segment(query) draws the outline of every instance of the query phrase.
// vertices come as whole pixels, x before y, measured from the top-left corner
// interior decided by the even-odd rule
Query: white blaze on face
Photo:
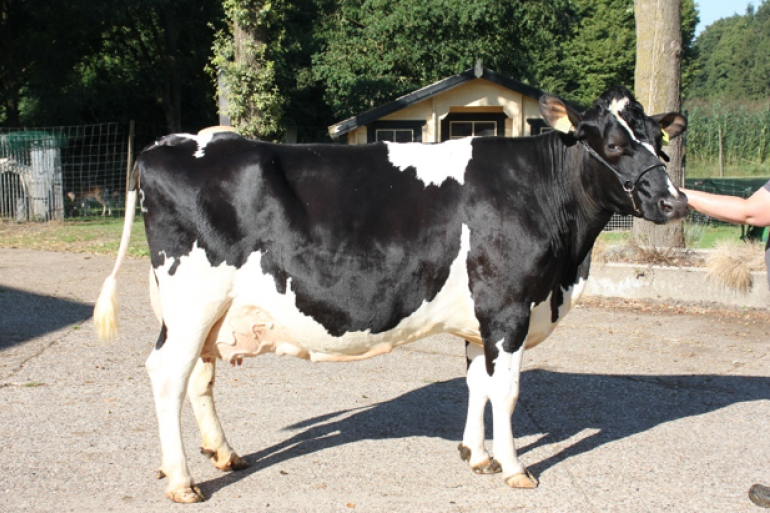
[[[668,188],[670,194],[674,197],[679,197],[680,194],[678,190],[671,181],[670,178],[667,178]]]
[[[640,141],[636,136],[624,118],[619,113],[624,110],[630,101],[629,98],[623,98],[620,100],[615,99],[611,102],[609,109],[613,114],[617,120],[624,128],[632,139],[636,142],[642,145],[655,156],[658,157],[657,153],[652,145],[648,143]],[[674,197],[679,197],[679,192],[673,184],[670,179],[667,179],[669,193]]]
[[[207,145],[211,140],[215,134],[212,132],[210,133],[205,133],[196,135],[190,134],[176,134],[182,137],[196,141],[198,147],[196,151],[193,155],[197,158],[202,158],[204,155],[205,149]]]
[[[432,184],[439,186],[448,179],[453,179],[463,185],[466,168],[472,157],[472,149],[471,138],[460,139],[447,141],[439,144],[399,143],[385,142],[388,149],[388,159],[393,165],[403,171],[411,167],[415,168],[417,176],[426,186]]]
[[[641,142],[636,136],[626,121],[621,115],[620,112],[624,110],[630,101],[629,98],[623,98],[619,100],[615,99],[610,103],[609,109],[613,114],[617,120],[624,128],[632,139],[636,142],[642,145],[655,156],[657,157],[657,154],[654,148],[651,144],[645,142]]]

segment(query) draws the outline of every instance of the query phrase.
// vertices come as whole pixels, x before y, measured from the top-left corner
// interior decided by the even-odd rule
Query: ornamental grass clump
[[[707,260],[708,279],[729,289],[744,293],[749,292],[753,286],[752,271],[761,271],[764,267],[764,255],[762,243],[756,242],[744,242],[732,240],[722,240],[717,243],[713,251]]]

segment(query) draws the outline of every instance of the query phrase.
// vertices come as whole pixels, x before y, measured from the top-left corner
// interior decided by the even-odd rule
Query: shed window
[[[372,123],[367,126],[367,142],[372,143],[378,141],[399,142],[422,142],[423,133],[423,129],[426,124],[425,120],[379,120]]]
[[[441,122],[441,127],[440,140],[445,141],[451,139],[458,139],[471,136],[503,136],[505,133],[505,124],[508,117],[504,112],[496,112],[492,113],[484,112],[450,112]]]
[[[376,141],[405,142],[414,142],[414,131],[410,129],[376,129]]]
[[[497,123],[489,121],[452,121],[450,124],[450,139],[457,139],[472,136],[497,136]]]

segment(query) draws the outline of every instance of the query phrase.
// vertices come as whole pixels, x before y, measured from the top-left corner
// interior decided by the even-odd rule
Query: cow
[[[490,137],[460,139],[437,144],[287,145],[250,140],[233,133],[176,134],[163,137],[141,153],[131,175],[125,224],[115,268],[104,284],[95,307],[95,329],[103,340],[116,333],[116,277],[128,245],[136,200],[140,200],[150,252],[150,297],[161,331],[146,364],[152,382],[163,457],[158,477],[168,477],[166,495],[173,501],[187,503],[205,500],[189,474],[180,431],[180,412],[185,393],[189,396],[202,437],[202,451],[221,471],[240,470],[248,465],[228,443],[214,409],[213,392],[216,359],[239,365],[243,358],[270,352],[318,361],[353,361],[387,353],[397,347],[437,333],[451,333],[466,341],[469,406],[459,454],[476,473],[499,473],[511,488],[535,488],[539,483],[516,456],[511,419],[518,395],[523,352],[543,341],[579,298],[586,281],[593,243],[614,212],[664,224],[687,214],[687,199],[672,182],[661,159],[664,139],[676,137],[686,129],[686,119],[676,112],[648,117],[628,90],[619,86],[606,92],[586,111],[547,93],[540,100],[541,114],[554,130],[539,136],[514,138]],[[484,408],[490,401],[493,415],[492,454],[485,449]]]

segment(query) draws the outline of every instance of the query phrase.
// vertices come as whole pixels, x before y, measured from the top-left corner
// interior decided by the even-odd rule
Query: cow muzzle
[[[685,217],[689,213],[687,196],[684,193],[680,192],[678,197],[669,196],[659,199],[658,204],[658,208],[663,215],[665,219],[663,222],[667,222]]]

